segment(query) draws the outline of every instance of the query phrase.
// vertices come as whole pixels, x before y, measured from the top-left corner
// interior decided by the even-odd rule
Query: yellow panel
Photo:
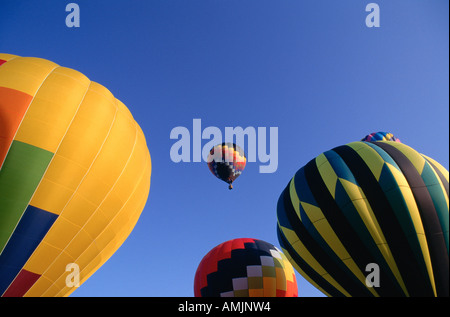
[[[58,217],[54,224],[48,232],[43,241],[63,251],[65,248],[81,229],[81,227],[67,220],[63,217]]]
[[[47,290],[52,287],[53,281],[50,280],[44,276],[41,276],[36,282],[28,291],[24,296],[27,297],[37,297],[42,296],[43,293]]]
[[[337,176],[333,169],[331,165],[328,161],[323,153],[316,158],[316,162],[318,170],[324,182],[333,198],[335,198],[335,191],[337,179]]]
[[[74,238],[67,246],[64,251],[68,254],[74,259],[79,266],[78,262],[78,258],[80,254],[89,247],[89,246],[93,241],[92,237],[83,229],[81,229]]]
[[[68,264],[72,263],[76,263],[74,258],[70,256],[66,253],[62,251],[43,274],[42,276],[44,276],[53,281],[56,281],[59,276],[63,275],[67,276],[70,272],[66,272],[66,268]]]
[[[91,217],[87,222],[83,228],[89,235],[90,236],[94,239],[100,234],[109,223],[110,220],[106,217],[102,213],[97,210]]]
[[[325,218],[315,222],[314,226],[320,235],[341,260],[351,257],[344,247],[328,222]]]
[[[385,161],[372,147],[362,142],[354,142],[347,145],[355,150],[358,154],[366,163],[369,167],[376,179],[379,180]]]
[[[22,142],[30,144],[54,153],[56,151],[72,121],[85,95],[89,85],[89,81],[83,74],[67,68],[57,67],[45,80],[33,99],[18,131],[15,139]]]
[[[108,198],[104,200],[100,206],[98,212],[100,212],[103,216],[104,217],[110,221],[120,210],[126,202],[126,200],[121,199],[118,195],[118,191],[113,191],[108,194]],[[123,195],[123,191],[119,193]]]
[[[280,252],[281,253],[283,268],[283,274],[285,274],[288,281],[293,281],[295,277],[295,273],[293,268],[291,264],[288,259],[287,259],[285,254]]]
[[[82,166],[76,163],[69,158],[59,155],[58,151],[55,155],[49,167],[44,176],[44,179],[48,179],[54,183],[56,183],[71,190],[73,193],[79,185],[82,180],[84,176],[88,171],[89,166]]]
[[[424,259],[426,265],[430,283],[432,286],[435,298],[437,296],[436,289],[436,285],[431,261],[426,237],[424,234],[418,234],[417,237],[422,250],[423,259]]]
[[[128,201],[126,206],[121,210],[121,214],[125,214],[125,217],[120,216],[115,218],[111,224],[99,235],[95,241],[97,248],[101,250],[98,256],[92,259],[93,263],[91,262],[83,271],[85,275],[89,276],[93,273],[89,270],[95,270],[110,258],[117,249],[122,244],[132,231],[136,223],[145,204],[150,183],[150,165],[147,163],[147,168],[143,172],[140,182],[135,191]],[[83,260],[89,258],[88,254],[82,253]],[[123,223],[123,218],[127,218],[127,222]],[[116,225],[121,223],[121,226]],[[99,259],[102,261],[98,263]],[[146,156],[150,159],[149,155]]]
[[[78,256],[76,260],[76,262],[80,267],[83,273],[84,272],[86,268],[93,265],[93,266],[100,265],[101,263],[101,258],[97,257],[101,254],[101,251],[95,243],[96,242],[93,242],[83,250],[82,251]]]
[[[293,207],[299,219],[302,220],[300,211],[299,207],[300,201],[297,193],[295,187],[295,175],[291,180],[289,184],[289,193],[292,204]]]
[[[70,274],[70,272],[66,272],[65,271],[65,275],[60,277],[60,278],[53,282],[53,284],[44,292],[43,296],[46,297],[55,297],[59,295],[60,290],[67,287],[66,284],[66,280],[67,276],[66,274]]]
[[[28,260],[24,267],[25,270],[41,275],[45,272],[48,267],[52,262],[54,258],[60,254],[62,250],[50,245],[45,242],[41,242],[34,252],[32,256]]]
[[[127,236],[130,230],[127,228],[134,227],[134,224],[139,216],[140,211],[145,203],[146,197],[145,193],[148,192],[149,184],[149,176],[147,177],[142,177],[141,181],[139,185],[133,194],[124,206],[120,212],[112,221],[110,225],[116,232],[120,232],[120,230],[125,230]],[[126,221],[131,225],[129,226],[121,226],[120,223]],[[143,174],[143,176],[147,176],[148,172]]]
[[[322,210],[318,207],[308,203],[302,201],[300,203],[309,219],[312,223],[325,218],[325,217],[322,212]]]
[[[307,203],[301,202],[302,206],[304,209],[307,216],[311,221],[318,232],[323,238],[326,242],[337,255],[341,259],[347,258],[350,256],[342,244],[330,225],[323,214],[320,208]],[[328,161],[327,164],[321,164],[322,167],[329,165]],[[334,170],[332,173],[334,174]]]
[[[131,120],[134,121],[134,119],[130,111],[120,100],[116,99],[117,105],[120,111]]]
[[[120,199],[125,202],[130,196],[134,189],[136,182],[136,180],[142,178],[142,173],[145,168],[147,164],[149,164],[146,154],[148,151],[146,146],[144,137],[142,133],[138,133],[137,136],[136,143],[130,158],[122,174],[114,186],[113,191],[118,197]]]
[[[264,290],[263,296],[266,297],[276,297],[276,278],[272,277],[263,277],[263,292]]]
[[[0,68],[0,86],[17,90],[33,96],[39,88],[45,79],[58,65],[47,60],[37,58],[25,57],[17,57],[8,62],[3,64]]]
[[[91,202],[84,197],[80,195],[76,192],[72,198],[69,202],[65,207],[63,212],[60,217],[63,217],[72,222],[82,227],[97,208],[97,205]]]
[[[60,214],[67,203],[82,181],[98,153],[101,149],[111,128],[112,124],[114,120],[117,107],[113,102],[113,96],[103,87],[95,83],[92,83],[75,117],[60,146],[44,176],[42,182],[46,181],[49,185],[53,184],[53,186],[42,186],[42,184],[38,187],[31,203],[34,206],[52,212],[56,214]],[[59,199],[56,197],[62,197],[66,200]]]
[[[284,269],[279,267],[275,267],[276,277],[276,288],[279,290],[286,290],[287,283],[286,282],[289,278],[290,274],[286,271],[285,273]],[[287,269],[289,266],[286,267],[286,268]]]
[[[112,128],[109,135],[100,152],[87,175],[78,189],[78,192],[95,204],[100,204],[108,193],[122,172],[129,158],[136,139],[136,129],[133,122],[121,112],[118,112]]]
[[[105,88],[94,82],[92,82],[87,93],[73,122],[65,137],[64,141],[58,150],[58,154],[65,157],[82,166],[87,167],[91,166],[108,135],[116,116],[117,107],[114,101],[114,97]]]
[[[19,57],[16,55],[4,53],[0,53],[0,60],[3,60],[8,61],[14,58],[15,58]]]
[[[110,242],[111,241],[115,239],[116,234],[111,228],[107,227],[97,236],[95,241],[99,249],[103,251],[100,252],[104,252]]]
[[[40,183],[30,203],[32,205],[52,213],[57,214],[62,210],[73,194],[73,190],[51,181],[49,179],[43,178]]]

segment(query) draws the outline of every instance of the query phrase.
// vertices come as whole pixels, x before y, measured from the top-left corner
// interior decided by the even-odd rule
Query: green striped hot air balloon
[[[328,296],[449,296],[448,230],[449,224],[449,172],[437,162],[406,145],[398,142],[381,141],[377,142],[355,142],[335,148],[319,155],[297,171],[280,196],[277,208],[278,223],[277,227],[279,240],[283,250],[300,274]]]

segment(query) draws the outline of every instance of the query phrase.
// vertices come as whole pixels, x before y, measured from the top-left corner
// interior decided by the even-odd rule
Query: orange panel
[[[2,165],[13,139],[25,113],[32,99],[32,96],[17,90],[3,87],[0,87],[0,167]]]

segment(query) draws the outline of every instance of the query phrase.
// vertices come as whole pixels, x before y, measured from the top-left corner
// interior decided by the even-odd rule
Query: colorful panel
[[[4,249],[0,258],[0,271],[4,272],[8,271],[8,274],[2,274],[0,281],[0,293],[4,293],[5,291],[20,271],[28,259],[45,235],[56,219],[57,215],[48,212],[32,206],[28,206],[17,227],[9,240],[7,245]]]
[[[28,144],[17,141],[13,141],[0,173],[0,191],[3,195],[0,195],[0,204],[3,208],[2,213],[2,220],[0,223],[0,250],[3,250],[5,246],[27,206],[47,167],[53,155],[52,153]]]
[[[32,99],[32,96],[10,88],[0,87],[0,167],[2,166],[5,158],[25,113]]]

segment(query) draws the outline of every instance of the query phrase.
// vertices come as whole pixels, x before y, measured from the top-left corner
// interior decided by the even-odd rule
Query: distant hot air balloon
[[[285,256],[280,250],[271,244],[261,240],[244,238],[238,238],[221,243],[210,251],[201,261],[195,274],[194,287],[194,293],[196,297],[297,297],[298,292],[294,269]]]
[[[130,234],[140,215],[148,197],[151,171],[151,161],[144,134],[124,104],[118,100],[104,87],[76,71],[43,59],[0,54],[0,286],[0,296],[69,296],[76,288],[78,280],[80,285],[109,259]]]
[[[324,293],[330,296],[449,296],[449,261],[448,257],[449,239],[449,172],[434,160],[401,143],[393,142],[354,142],[323,153],[298,170],[280,196],[277,208],[279,242],[286,255],[302,275]]]
[[[397,142],[401,143],[400,139],[396,138],[392,133],[386,132],[375,132],[365,136],[361,141],[366,141],[370,142],[379,141],[390,141]]]
[[[208,166],[211,172],[218,178],[229,184],[229,189],[233,189],[232,184],[239,175],[241,174],[245,167],[246,163],[246,157],[243,150],[235,144],[231,143],[223,143],[213,147],[210,151],[208,158]]]

